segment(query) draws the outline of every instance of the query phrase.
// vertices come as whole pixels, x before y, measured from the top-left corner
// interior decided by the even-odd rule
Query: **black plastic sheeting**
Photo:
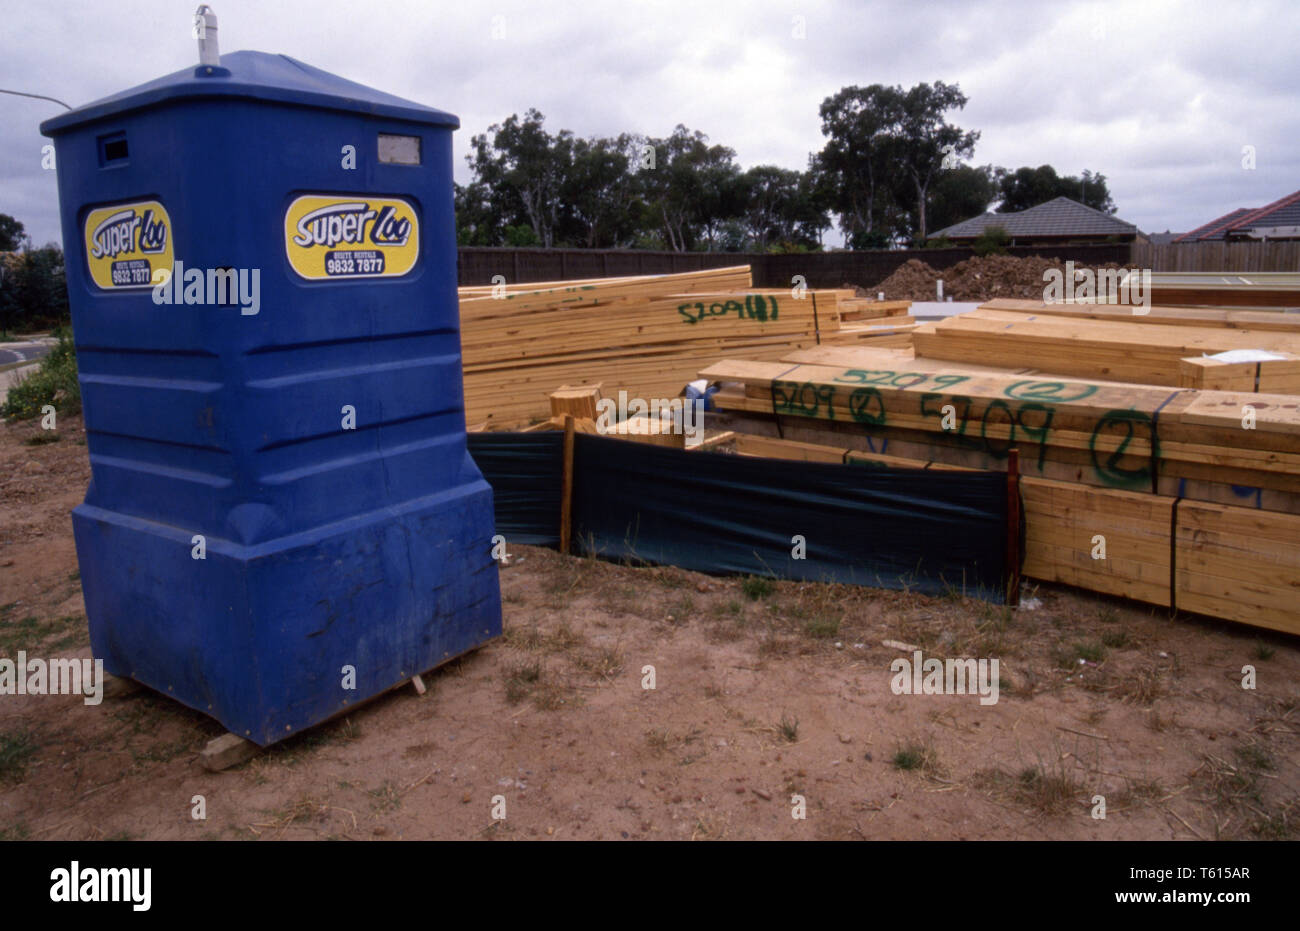
[[[468,446],[471,455],[493,489],[496,531],[510,542],[533,545],[558,546],[560,539],[560,519],[563,467],[563,432],[548,431],[533,433],[469,433]]]
[[[840,582],[940,594],[953,590],[999,602],[1005,594],[1006,477],[1000,473],[890,469],[757,458],[671,448],[582,434],[576,435],[572,541],[577,549],[608,559],[671,565],[712,574],[748,574],[812,581]],[[471,434],[470,449],[496,494],[497,529],[511,542],[553,544],[558,540],[563,434]],[[793,556],[801,536],[805,558]]]

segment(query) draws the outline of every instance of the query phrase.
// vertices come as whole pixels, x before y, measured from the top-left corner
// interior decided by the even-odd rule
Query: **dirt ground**
[[[503,638],[426,677],[428,694],[404,687],[220,774],[201,769],[197,753],[221,726],[149,691],[87,707],[78,696],[0,696],[0,839],[538,838],[663,839],[1183,839],[1295,837],[1299,823],[1300,641],[1050,586],[1029,587],[1040,607],[1009,610],[963,599],[825,585],[711,578],[675,569],[633,568],[518,546],[501,574],[506,632]],[[0,657],[90,655],[68,512],[82,499],[89,474],[80,419],[66,418],[52,443],[33,423],[0,426]],[[973,695],[894,695],[889,664],[903,652],[883,640],[920,646],[928,655],[1000,658],[999,703],[986,707]],[[1245,664],[1257,669],[1257,689],[1240,687]],[[807,817],[792,818],[792,796],[803,796]],[[654,666],[655,689],[642,688],[645,666]],[[1093,818],[1096,795],[1105,796],[1106,818]],[[191,817],[201,795],[207,818]]]

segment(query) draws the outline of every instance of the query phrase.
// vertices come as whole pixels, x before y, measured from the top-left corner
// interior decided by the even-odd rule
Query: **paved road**
[[[0,367],[17,362],[32,361],[38,360],[48,353],[53,345],[53,341],[38,340],[36,341],[27,341],[0,343]]]
[[[55,339],[46,337],[31,340],[0,343],[0,405],[4,402],[11,387],[36,370],[38,361],[45,356],[56,343]]]

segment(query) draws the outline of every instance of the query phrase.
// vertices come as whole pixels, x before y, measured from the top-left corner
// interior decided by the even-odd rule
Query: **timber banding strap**
[[[1182,499],[1180,495],[1174,498],[1171,510],[1171,517],[1169,539],[1169,607],[1172,614],[1177,612],[1176,600],[1177,590],[1176,565],[1177,541],[1177,522],[1178,506]]]

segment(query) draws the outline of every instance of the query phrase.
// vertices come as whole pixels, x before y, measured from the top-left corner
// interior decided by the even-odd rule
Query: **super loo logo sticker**
[[[109,290],[152,287],[154,270],[173,268],[173,245],[172,224],[164,207],[158,201],[143,201],[97,208],[87,214],[84,225],[85,250],[91,278],[98,287]]]
[[[309,280],[330,280],[403,276],[412,270],[419,256],[419,229],[417,213],[413,205],[404,199],[364,196],[304,195],[296,198],[286,210],[284,228],[288,261],[298,275]]]

